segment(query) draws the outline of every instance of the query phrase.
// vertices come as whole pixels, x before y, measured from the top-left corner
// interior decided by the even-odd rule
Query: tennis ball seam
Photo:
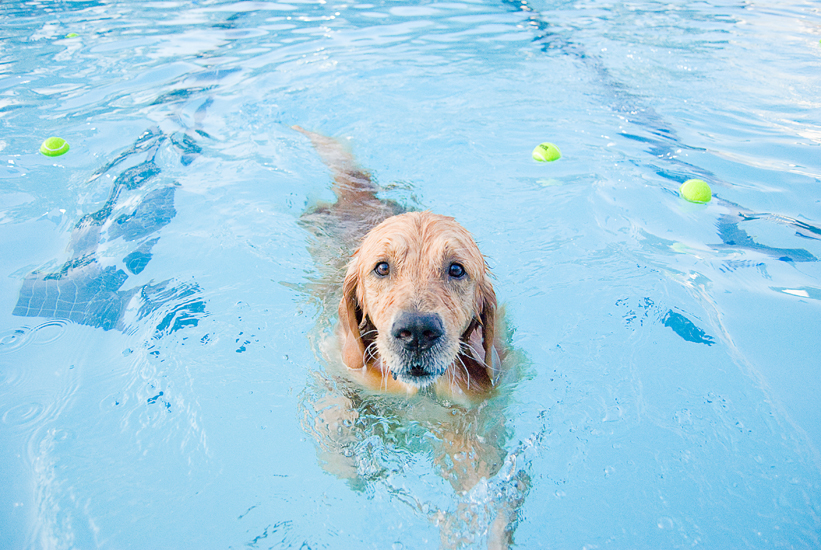
[[[60,156],[68,152],[70,148],[68,142],[62,138],[54,136],[48,138],[41,144],[40,149],[41,154],[52,157]]]

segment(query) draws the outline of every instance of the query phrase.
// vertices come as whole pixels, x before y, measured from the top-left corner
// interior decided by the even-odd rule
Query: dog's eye
[[[449,268],[449,276],[456,279],[460,279],[464,277],[466,273],[464,268],[461,264],[457,263],[452,263]]]
[[[390,273],[390,265],[386,262],[379,262],[375,267],[373,271],[377,275],[381,277],[387,277]]]

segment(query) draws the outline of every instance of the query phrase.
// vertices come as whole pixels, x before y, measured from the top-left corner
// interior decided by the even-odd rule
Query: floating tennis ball
[[[77,33],[73,32],[66,34],[66,38],[73,38],[81,36]]]
[[[558,148],[554,143],[544,142],[535,147],[532,153],[533,159],[540,162],[551,162],[560,158],[561,154]]]
[[[706,203],[710,201],[712,196],[711,190],[708,184],[702,180],[698,179],[691,179],[684,182],[679,189],[680,196],[688,201],[696,203]]]
[[[57,137],[49,137],[41,144],[40,151],[44,156],[54,157],[62,155],[69,151],[69,145],[63,138]]]

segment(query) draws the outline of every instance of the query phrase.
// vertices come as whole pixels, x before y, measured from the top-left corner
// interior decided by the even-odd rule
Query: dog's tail
[[[352,155],[338,140],[306,130],[295,124],[292,128],[307,136],[323,161],[332,172],[334,180],[334,191],[340,204],[351,203],[360,204],[374,199],[379,188],[372,181],[369,173],[358,167]]]

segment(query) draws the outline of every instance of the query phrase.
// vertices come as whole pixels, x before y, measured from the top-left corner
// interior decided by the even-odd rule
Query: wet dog
[[[500,332],[497,302],[486,261],[469,232],[452,218],[427,212],[403,212],[399,206],[377,196],[379,188],[338,141],[294,126],[309,139],[334,176],[335,203],[314,207],[303,215],[301,222],[319,238],[312,252],[320,267],[334,264],[333,252],[355,250],[340,269],[330,269],[342,278],[341,298],[335,292],[336,305],[324,296],[319,297],[338,312],[335,352],[325,354],[331,368],[341,358],[340,379],[318,378],[319,385],[307,392],[305,429],[314,435],[324,469],[357,485],[363,476],[361,452],[368,452],[364,443],[391,426],[391,442],[411,424],[426,431],[434,466],[457,492],[459,513],[448,517],[445,513],[430,518],[441,525],[442,546],[450,548],[465,544],[463,519],[478,515],[490,518],[483,526],[469,527],[492,548],[506,548],[510,541],[517,512],[526,491],[525,477],[514,471],[510,498],[485,502],[478,513],[468,493],[478,484],[495,476],[505,461],[505,431],[501,401],[492,399],[503,375],[504,353],[497,336]],[[320,294],[334,285],[320,285]],[[432,398],[415,400],[420,393]]]
[[[438,396],[459,402],[485,399],[498,380],[501,368],[495,333],[497,302],[485,260],[470,233],[452,218],[425,212],[410,212],[393,215],[376,196],[376,189],[366,174],[359,169],[337,141],[295,127],[309,138],[334,173],[337,203],[322,210],[322,215],[336,217],[338,224],[350,228],[358,224],[364,235],[347,268],[343,286],[343,295],[338,308],[344,363],[366,388],[389,392],[411,394],[430,386]]]
[[[412,212],[390,217],[368,232],[347,269],[339,313],[344,362],[366,387],[396,393],[410,393],[431,386],[438,396],[456,401],[475,400],[486,397],[498,379],[499,359],[495,343],[496,299],[484,259],[470,234],[451,218],[426,212]]]

